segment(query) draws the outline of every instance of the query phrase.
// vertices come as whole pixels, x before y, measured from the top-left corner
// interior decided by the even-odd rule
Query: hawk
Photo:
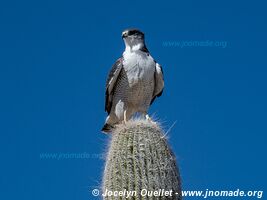
[[[144,37],[144,33],[136,29],[128,29],[122,32],[122,37],[125,44],[125,49],[122,56],[114,64],[110,72],[106,83],[105,104],[105,110],[108,114],[104,125],[101,131],[107,133],[112,132],[112,130],[116,124],[127,121],[136,113],[141,113],[148,120],[152,121],[147,113],[150,106],[157,97],[161,96],[164,86],[163,72],[162,68],[153,58],[146,47]]]

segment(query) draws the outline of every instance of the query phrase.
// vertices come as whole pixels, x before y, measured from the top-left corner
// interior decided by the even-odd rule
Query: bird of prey
[[[164,83],[162,67],[153,59],[145,45],[144,33],[137,29],[128,29],[122,32],[122,37],[125,44],[125,50],[121,58],[118,59],[114,64],[110,72],[106,83],[105,106],[105,111],[109,114],[101,131],[107,133],[112,132],[112,130],[116,124],[127,121],[136,113],[140,113],[145,116],[147,120],[151,120],[147,113],[150,105],[152,104],[156,97],[161,96],[164,87]]]

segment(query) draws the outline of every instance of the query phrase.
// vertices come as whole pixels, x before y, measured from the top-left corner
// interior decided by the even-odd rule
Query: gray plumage
[[[110,132],[114,126],[124,120],[128,120],[131,116],[137,112],[144,114],[149,119],[147,112],[151,104],[152,104],[156,97],[159,97],[162,93],[164,85],[163,74],[161,66],[153,59],[146,47],[144,41],[144,34],[140,31],[135,29],[131,29],[123,32],[122,36],[126,47],[122,57],[117,60],[110,71],[106,85],[106,92],[105,109],[109,115],[103,128],[102,129],[103,132]]]

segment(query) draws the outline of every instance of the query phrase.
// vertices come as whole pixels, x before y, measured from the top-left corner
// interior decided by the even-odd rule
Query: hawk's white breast
[[[148,54],[144,52],[140,51],[132,51],[134,52],[129,51],[125,51],[123,55],[123,66],[126,72],[127,76],[130,86],[135,84],[141,81],[145,83],[146,82],[150,80],[154,77],[155,65],[155,63],[152,57]]]

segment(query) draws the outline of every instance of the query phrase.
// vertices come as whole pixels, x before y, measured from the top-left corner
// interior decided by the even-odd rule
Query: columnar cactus
[[[175,157],[170,149],[164,136],[163,132],[159,126],[148,121],[142,120],[134,120],[118,126],[113,133],[107,157],[103,181],[103,199],[107,200],[122,199],[134,199],[132,200],[145,199],[151,200],[158,199],[168,199],[181,200],[181,183],[178,169],[176,163]]]

